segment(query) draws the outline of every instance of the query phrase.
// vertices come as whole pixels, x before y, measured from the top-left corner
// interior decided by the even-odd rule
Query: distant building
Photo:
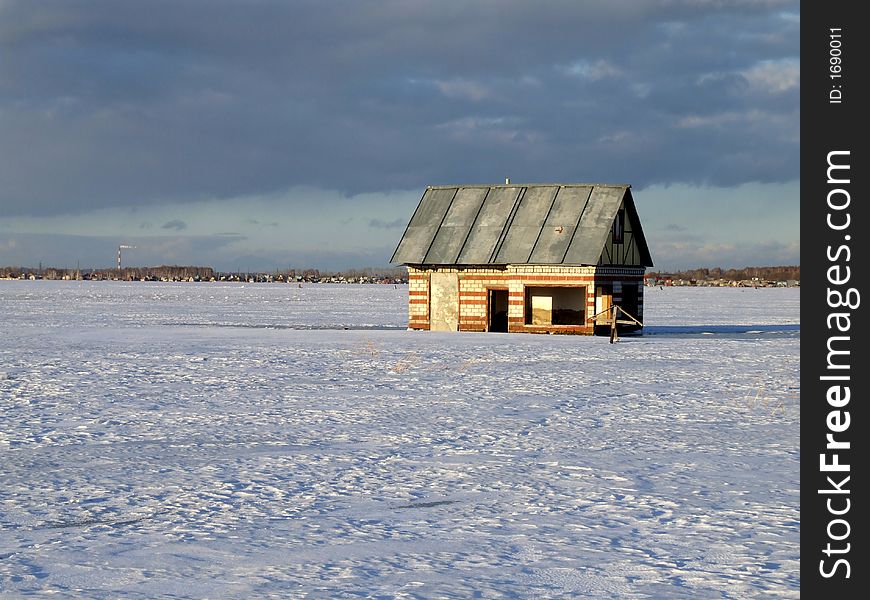
[[[643,280],[645,268],[653,265],[628,185],[586,184],[509,184],[499,185],[428,186],[390,261],[406,265],[409,273],[409,328],[448,331],[493,331],[590,334],[611,326],[612,305],[617,305],[641,322],[643,318]],[[620,316],[619,331],[638,330],[640,326]]]

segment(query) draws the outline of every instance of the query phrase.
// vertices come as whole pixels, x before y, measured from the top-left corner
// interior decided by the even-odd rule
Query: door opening
[[[508,332],[508,290],[490,289],[488,296],[488,331],[493,332]]]

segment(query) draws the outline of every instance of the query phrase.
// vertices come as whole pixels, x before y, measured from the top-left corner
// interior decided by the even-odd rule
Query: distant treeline
[[[311,268],[291,268],[269,272],[219,272],[210,267],[186,266],[128,267],[119,269],[71,269],[51,267],[35,268],[6,266],[0,268],[0,278],[74,279],[101,280],[105,279],[136,280],[179,280],[208,281],[212,280],[297,281],[404,281],[407,275],[404,267],[351,269],[340,271],[328,271]],[[767,281],[800,281],[800,266],[772,266],[768,267],[748,267],[740,269],[704,268],[670,272],[652,271],[647,276],[659,279],[709,281],[713,280],[742,281],[755,279]]]
[[[648,273],[657,279],[710,280],[742,281],[755,279],[767,281],[786,281],[791,280],[800,281],[800,266],[773,266],[769,267],[748,267],[740,269],[702,268],[681,271],[667,272],[662,271]]]
[[[0,277],[11,278],[33,278],[57,280],[68,279],[92,279],[153,280],[170,279],[177,280],[186,279],[207,280],[215,276],[215,271],[212,267],[189,266],[164,266],[151,267],[128,267],[120,269],[73,269],[53,267],[38,268],[20,267],[0,267]]]
[[[120,269],[73,269],[52,267],[38,268],[12,266],[0,267],[0,278],[17,279],[77,280],[172,281],[304,281],[308,282],[327,281],[402,281],[406,279],[405,267],[351,269],[338,272],[310,268],[298,269],[290,268],[282,270],[277,269],[273,272],[247,272],[243,271],[219,272],[210,267],[194,266],[163,266],[154,267],[127,267]]]

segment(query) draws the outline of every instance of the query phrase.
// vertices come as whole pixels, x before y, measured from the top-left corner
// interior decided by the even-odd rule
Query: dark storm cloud
[[[446,182],[581,180],[624,181],[639,187],[659,183],[733,185],[749,181],[788,181],[798,177],[799,3],[794,1],[530,2],[430,2],[399,0],[371,2],[177,0],[124,3],[108,0],[86,2],[8,0],[0,3],[0,206],[5,214],[55,214],[105,207],[179,202],[257,194],[299,186],[340,190],[346,193],[408,189]]]

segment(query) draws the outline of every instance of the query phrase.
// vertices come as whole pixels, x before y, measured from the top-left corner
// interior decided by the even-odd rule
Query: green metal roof
[[[643,266],[653,266],[628,184],[578,184],[526,184],[431,186],[427,188],[390,262],[417,265],[558,264],[594,265],[598,263],[618,210],[624,206],[634,226],[634,234]]]

